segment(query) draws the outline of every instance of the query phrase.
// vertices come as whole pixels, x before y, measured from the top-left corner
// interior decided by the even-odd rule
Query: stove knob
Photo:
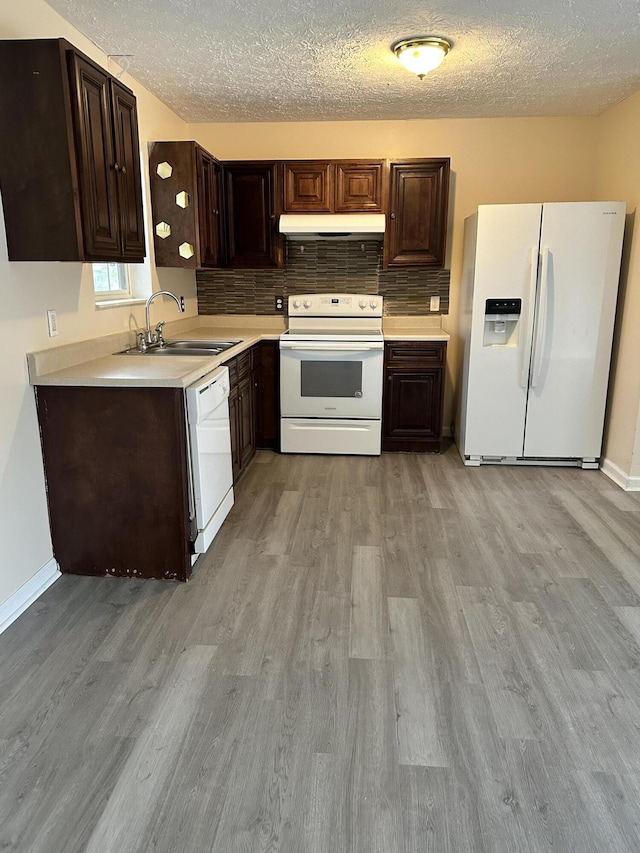
[[[367,304],[365,300],[363,299],[362,298],[359,302],[359,307],[363,310],[365,309]]]
[[[292,303],[293,307],[296,309],[300,307],[300,302],[298,299],[294,299]]]
[[[376,309],[378,306],[378,301],[372,299],[369,304],[372,310]]]
[[[311,308],[312,304],[313,303],[309,300],[304,300],[304,301],[303,305],[305,309],[307,309]]]

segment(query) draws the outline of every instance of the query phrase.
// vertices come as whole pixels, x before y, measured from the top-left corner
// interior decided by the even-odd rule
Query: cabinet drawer
[[[426,365],[443,366],[446,360],[446,342],[408,341],[394,341],[385,343],[385,364],[399,367],[404,366],[413,368]]]
[[[238,380],[241,380],[250,373],[251,365],[251,351],[246,351],[237,356],[237,372]]]
[[[235,357],[223,363],[228,367],[229,372],[230,388],[233,389],[237,384],[238,379],[238,375],[237,362],[239,358]]]
[[[259,369],[262,365],[262,346],[259,344],[257,344],[252,347],[250,351],[251,365],[251,371]]]

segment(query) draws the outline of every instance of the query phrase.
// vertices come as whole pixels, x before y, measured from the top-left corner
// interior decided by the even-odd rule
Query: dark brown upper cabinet
[[[158,267],[213,268],[223,265],[221,222],[221,164],[208,152],[193,141],[156,142],[151,145],[149,161],[155,258]]]
[[[384,199],[383,187],[384,167],[383,161],[354,161],[292,161],[284,164],[284,212],[297,213],[383,212]]]
[[[11,84],[0,87],[0,175],[9,260],[142,262],[145,252],[144,228],[136,101],[132,92],[63,39],[0,40],[0,77]]]
[[[335,212],[384,212],[384,195],[383,191],[384,175],[384,164],[379,162],[345,161],[334,163],[335,179]]]
[[[302,212],[333,212],[331,191],[332,187],[331,172],[331,166],[330,162],[314,161],[307,162],[302,161],[284,164],[284,210],[289,213]]]
[[[284,264],[284,240],[278,232],[278,225],[280,188],[278,164],[272,161],[223,162],[225,212],[226,259],[229,267],[261,268],[270,267],[282,268]]]
[[[387,229],[384,247],[384,268],[411,266],[429,268],[443,268],[445,260],[449,183],[450,158],[433,158],[410,161],[391,162],[390,167],[390,190]]]

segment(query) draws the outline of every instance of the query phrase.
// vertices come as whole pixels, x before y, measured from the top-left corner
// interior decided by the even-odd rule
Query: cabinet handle
[[[276,218],[275,214],[271,214],[270,216],[270,220],[275,220]]]
[[[113,166],[114,171],[118,172],[120,169],[120,167],[118,163],[116,161]]]
[[[390,374],[388,377],[388,381],[391,382],[393,378]]]
[[[126,167],[124,166],[122,167],[121,168],[121,172],[122,174],[126,174]]]
[[[390,216],[390,217],[393,221],[396,217],[396,214],[395,213],[391,213]]]

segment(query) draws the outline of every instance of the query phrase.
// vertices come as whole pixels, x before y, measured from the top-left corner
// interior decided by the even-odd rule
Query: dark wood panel
[[[279,186],[277,163],[271,162],[243,162],[223,162],[226,248],[226,259],[229,266],[253,268],[272,267],[282,267],[284,262],[283,239],[277,230],[277,219],[279,212],[278,194]]]
[[[0,40],[0,77],[4,82],[0,89],[0,178],[9,260],[55,260],[76,261],[82,259],[83,251],[80,216],[77,203],[78,179],[74,149],[68,72],[65,57],[68,43],[58,39],[45,39],[26,42],[19,40]]]
[[[111,97],[113,113],[114,143],[114,153],[120,223],[120,256],[126,262],[142,262],[145,254],[145,234],[142,201],[142,186],[136,98],[118,82],[111,80]]]
[[[332,166],[328,161],[299,161],[284,163],[284,210],[289,213],[302,212],[332,212],[333,197]]]
[[[201,267],[216,267],[221,265],[220,202],[220,195],[221,189],[220,182],[221,166],[211,155],[199,146],[196,146],[196,166],[197,174],[199,234],[199,263]]]
[[[109,574],[186,580],[190,571],[190,539],[185,426],[183,392],[176,388],[83,388],[47,386],[36,388],[54,555],[64,573],[98,575]]]
[[[395,162],[390,165],[389,223],[385,241],[384,267],[403,266],[418,266],[430,268],[442,268],[445,260],[450,162],[448,158]]]
[[[110,75],[77,54],[72,54],[71,59],[76,88],[75,111],[76,146],[80,154],[80,199],[84,238],[85,256],[87,260],[114,260],[120,258],[120,226],[117,193],[110,93]]]
[[[383,162],[364,163],[357,161],[335,162],[335,212],[383,212],[383,189],[384,167]]]
[[[412,367],[417,364],[421,366],[432,365],[445,365],[447,342],[403,341],[392,341],[385,344],[385,358],[387,365]]]
[[[195,143],[187,141],[152,142],[149,158],[150,181],[154,246],[156,265],[162,267],[184,268],[197,269],[201,236],[197,226],[197,213],[196,158]],[[180,247],[185,243],[193,247],[193,254],[188,258],[180,254]],[[171,169],[168,178],[158,174],[158,167],[166,162]],[[189,203],[185,206],[178,205],[175,200],[180,193],[186,193]],[[159,234],[158,228],[163,222],[170,228],[170,234],[163,226]],[[163,166],[160,171],[165,175],[170,170]]]
[[[255,452],[255,428],[251,377],[249,374],[238,381],[238,416],[240,459],[242,469],[245,469]]]
[[[279,346],[277,341],[264,341],[253,350],[260,352],[259,376],[253,376],[254,386],[256,390],[257,409],[255,413],[256,431],[256,446],[262,448],[279,449],[280,444],[279,377]],[[251,375],[255,373],[255,367]]]

